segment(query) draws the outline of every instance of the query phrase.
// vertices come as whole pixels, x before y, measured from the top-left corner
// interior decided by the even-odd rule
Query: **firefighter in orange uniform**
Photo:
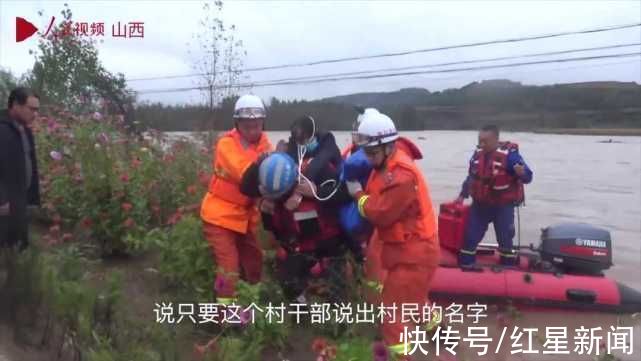
[[[364,192],[358,181],[347,182],[349,193],[357,200],[359,212],[374,226],[382,243],[381,262],[386,275],[382,292],[382,303],[388,307],[396,305],[395,322],[385,321],[382,326],[383,339],[388,347],[402,359],[409,341],[401,339],[406,326],[410,332],[414,330],[414,324],[402,323],[402,304],[417,304],[420,308],[427,304],[430,284],[439,262],[439,249],[435,216],[427,183],[410,156],[396,147],[396,141],[399,137],[394,124],[390,118],[376,111],[365,115],[358,128],[359,143],[363,148],[373,168]],[[434,327],[434,322],[429,322],[427,329]]]
[[[209,189],[202,202],[201,213],[204,234],[212,250],[217,268],[215,285],[218,304],[232,304],[235,300],[236,283],[242,270],[243,279],[250,283],[255,283],[261,280],[262,264],[262,251],[257,243],[256,231],[259,215],[254,201],[240,192],[240,183],[243,175],[247,168],[258,159],[261,154],[271,151],[272,147],[264,131],[265,108],[261,99],[253,95],[244,95],[237,100],[234,111],[235,128],[222,136],[215,145],[214,164],[214,173],[210,182]]]
[[[370,114],[377,114],[378,110],[371,108],[359,109],[360,113],[353,125],[352,143],[341,153],[345,161],[343,168],[345,181],[358,180],[364,188],[372,169],[371,165],[364,154],[363,150],[358,144],[358,127],[363,119],[367,118]],[[356,235],[360,240],[364,237],[370,238],[367,242],[365,270],[366,285],[368,286],[366,293],[366,299],[372,303],[380,303],[380,294],[382,290],[386,273],[381,264],[382,243],[375,231]],[[421,151],[410,139],[400,136],[395,140],[395,148],[406,153],[412,160],[419,160],[423,158]]]

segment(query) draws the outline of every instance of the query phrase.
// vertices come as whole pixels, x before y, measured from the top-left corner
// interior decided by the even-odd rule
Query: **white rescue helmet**
[[[354,135],[357,140],[357,145],[364,147],[373,147],[389,143],[395,141],[399,136],[393,121],[387,116],[381,113],[376,108],[366,108],[363,113],[357,117],[358,128]]]
[[[251,119],[266,118],[266,113],[264,105],[261,99],[255,95],[247,94],[242,96],[236,101],[234,109],[233,118],[236,119]]]

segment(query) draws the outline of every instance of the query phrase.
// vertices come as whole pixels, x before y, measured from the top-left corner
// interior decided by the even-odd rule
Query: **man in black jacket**
[[[0,112],[0,248],[16,246],[23,250],[28,244],[28,206],[40,205],[40,200],[38,174],[34,140],[30,125],[38,115],[39,105],[39,98],[31,90],[20,87],[11,91],[8,101],[8,110]]]

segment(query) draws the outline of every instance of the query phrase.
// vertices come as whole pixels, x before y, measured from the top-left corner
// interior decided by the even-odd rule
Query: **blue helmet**
[[[262,190],[263,196],[273,199],[278,198],[291,190],[295,185],[298,175],[298,170],[295,162],[288,154],[280,152],[276,152],[271,154],[263,160],[259,166],[259,180]]]

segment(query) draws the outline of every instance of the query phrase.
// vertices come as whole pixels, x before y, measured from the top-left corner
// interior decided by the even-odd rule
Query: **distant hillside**
[[[510,109],[536,109],[540,110],[561,109],[592,109],[632,107],[641,107],[641,86],[633,82],[590,82],[563,84],[543,86],[530,86],[504,79],[497,79],[471,83],[459,89],[449,89],[432,93],[425,89],[417,88],[402,89],[396,92],[360,93],[321,99],[320,101],[356,105],[377,107],[410,105],[415,106],[497,106]]]
[[[286,130],[296,117],[306,114],[313,115],[321,128],[332,130],[350,130],[356,117],[354,105],[377,108],[394,119],[399,128],[405,130],[444,129],[476,129],[486,123],[494,123],[505,129],[519,130],[585,128],[611,129],[616,128],[630,128],[641,129],[641,85],[631,82],[589,82],[540,86],[525,85],[505,79],[497,79],[471,83],[459,88],[433,92],[419,88],[407,88],[392,92],[359,93],[309,101],[283,101],[273,98],[268,111],[269,117],[265,127],[270,130]],[[135,114],[141,122],[164,130],[224,129],[233,126],[231,115],[234,99],[227,99],[221,108],[213,114],[204,107],[171,107],[154,104],[141,104]]]
[[[341,96],[320,99],[321,102],[326,102],[368,106],[379,106],[377,107],[393,105],[414,105],[419,104],[431,94],[428,90],[421,88],[405,88],[398,91],[392,92],[370,93],[359,93]]]

